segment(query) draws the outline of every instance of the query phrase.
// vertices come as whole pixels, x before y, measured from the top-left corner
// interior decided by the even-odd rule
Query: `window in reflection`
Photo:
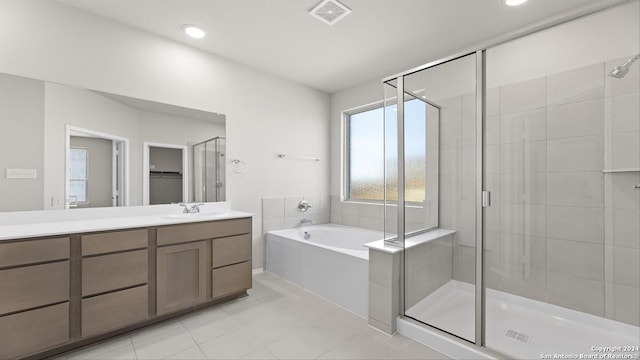
[[[85,148],[70,148],[69,189],[69,196],[73,202],[87,202],[87,166],[88,150]]]

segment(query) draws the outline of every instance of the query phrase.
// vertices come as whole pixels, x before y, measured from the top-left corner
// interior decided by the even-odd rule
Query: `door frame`
[[[65,209],[70,209],[69,194],[69,187],[70,171],[69,167],[70,161],[71,136],[78,136],[93,137],[111,140],[114,144],[112,148],[112,206],[129,206],[129,139],[124,137],[93,130],[70,125],[65,125],[65,188],[64,193],[65,205]],[[115,153],[119,147],[121,153]]]

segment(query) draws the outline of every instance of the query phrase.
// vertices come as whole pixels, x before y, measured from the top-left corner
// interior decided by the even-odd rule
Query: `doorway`
[[[143,153],[143,205],[167,204],[183,202],[187,202],[189,197],[188,192],[188,147],[181,145],[145,142]]]
[[[112,207],[129,205],[128,192],[128,161],[129,139],[115,135],[67,125],[66,127],[65,164],[65,208]]]

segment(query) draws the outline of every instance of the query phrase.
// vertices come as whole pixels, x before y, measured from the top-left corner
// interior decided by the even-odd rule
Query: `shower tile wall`
[[[454,245],[453,252],[453,275],[454,279],[471,283],[475,283],[475,216],[476,184],[476,146],[475,125],[476,121],[475,106],[475,94],[469,94],[451,98],[434,100],[441,108],[440,135],[439,207],[439,227],[456,230],[453,236]]]
[[[384,205],[380,204],[349,202],[343,202],[339,200],[339,196],[331,196],[331,223],[380,231],[384,231]],[[405,213],[406,231],[414,231],[424,229],[430,222],[430,215],[428,207],[405,207]],[[397,226],[397,208],[394,206],[387,206],[387,227],[394,230],[387,230],[394,233]]]
[[[507,292],[636,325],[640,323],[637,305],[640,300],[640,269],[638,263],[640,243],[638,204],[639,194],[631,186],[640,182],[639,172],[602,173],[608,169],[636,169],[640,167],[639,140],[640,106],[638,68],[634,69],[623,80],[606,77],[607,70],[626,60],[618,59],[489,90],[487,96],[486,149],[486,188],[492,191],[492,205],[485,213],[485,253],[487,286]],[[454,278],[472,283],[473,246],[463,234],[457,240],[454,252]],[[457,206],[465,210],[463,181],[458,178],[454,183],[460,188],[456,191],[441,186],[441,198],[451,199],[451,194],[458,196]],[[441,225],[465,231],[464,211],[457,212],[458,225],[446,224],[447,205],[441,207]],[[464,159],[458,154],[453,166],[463,164]],[[446,149],[442,147],[441,156],[446,159]]]
[[[337,224],[348,226],[358,227],[373,230],[382,231],[384,227],[384,206],[381,204],[369,204],[350,202],[341,202],[339,196],[331,196],[331,222]]]
[[[408,310],[439,288],[449,282],[453,277],[452,273],[453,269],[452,261],[453,259],[452,234],[442,238],[430,241],[407,249],[405,256],[405,307]]]
[[[637,305],[640,301],[640,266],[637,261],[640,257],[640,216],[639,207],[640,191],[632,189],[633,185],[640,184],[640,171],[604,173],[605,213],[605,316],[620,321],[640,325],[640,309]],[[640,169],[640,69],[635,65],[623,79],[607,78],[605,103],[607,108],[605,115],[605,169]],[[606,62],[606,69],[610,69],[625,62],[629,57]]]
[[[279,230],[288,228],[299,227],[303,218],[311,220],[316,224],[325,224],[329,222],[330,201],[328,196],[323,197],[313,196],[291,196],[293,197],[262,198],[262,230],[263,236],[267,231]],[[298,203],[304,199],[313,206],[306,212],[300,212],[297,207]]]

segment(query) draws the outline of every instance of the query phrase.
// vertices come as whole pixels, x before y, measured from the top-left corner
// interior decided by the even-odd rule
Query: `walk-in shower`
[[[408,319],[440,334],[445,333],[513,359],[554,358],[637,358],[640,340],[640,192],[636,189],[640,183],[640,67],[631,65],[640,57],[639,4],[635,1],[616,8],[468,54],[452,57],[385,79],[385,120],[386,208],[385,231],[388,237],[397,237],[399,247],[406,242],[416,243],[416,235],[435,226],[456,232],[448,239],[405,248],[403,255],[401,314]],[[410,156],[416,133],[422,135],[421,146],[426,167],[417,168]],[[409,200],[409,189],[416,186],[415,173],[425,176],[425,198]],[[621,40],[613,47],[606,39],[613,37]],[[423,122],[422,130],[416,132],[416,122]]]
[[[223,137],[217,137],[192,145],[193,163],[194,201],[199,202],[204,202],[225,201],[226,197],[225,185],[226,167],[226,139]]]

